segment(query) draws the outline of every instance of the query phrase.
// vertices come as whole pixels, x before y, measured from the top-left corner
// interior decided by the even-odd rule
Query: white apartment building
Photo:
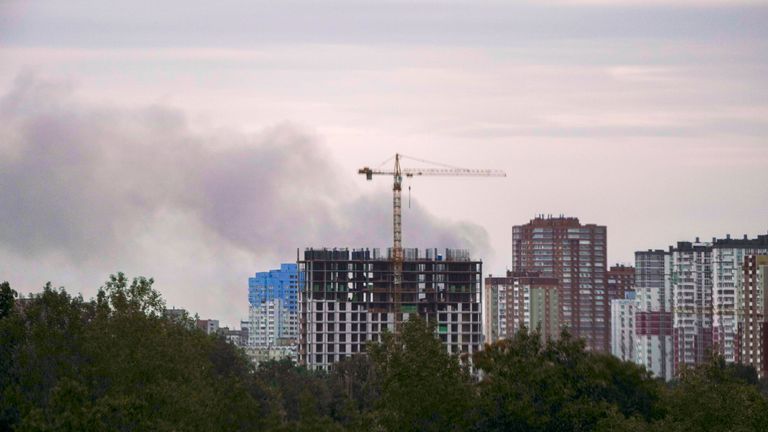
[[[672,275],[672,253],[662,250],[649,250],[635,252],[635,284],[637,305],[635,315],[635,362],[650,371],[657,377],[670,381],[673,377],[674,352],[673,347],[673,316]]]
[[[284,304],[284,300],[275,298],[249,307],[249,341],[248,345],[254,347],[268,347],[277,346],[281,344],[280,340],[287,339],[291,339],[296,340],[298,336],[298,314],[290,311]]]
[[[695,242],[678,242],[676,247],[672,248],[673,335],[674,357],[674,373],[678,372],[683,366],[693,366],[705,362],[711,353],[712,347],[712,243],[700,242],[698,237]]]
[[[627,291],[625,299],[615,299],[611,300],[611,351],[614,356],[625,361],[635,361],[635,313],[637,305],[634,291]]]

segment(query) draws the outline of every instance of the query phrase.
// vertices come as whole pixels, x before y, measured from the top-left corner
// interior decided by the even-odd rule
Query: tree
[[[0,319],[4,318],[10,314],[14,306],[15,299],[18,294],[11,288],[9,283],[6,281],[1,283],[0,284]]]
[[[242,352],[223,340],[164,317],[162,297],[152,288],[152,279],[136,278],[129,282],[122,273],[110,278],[94,300],[86,302],[79,296],[73,298],[63,289],[53,289],[48,283],[40,296],[30,301],[23,311],[0,321],[0,361],[5,367],[0,372],[0,429],[33,430],[154,430],[158,431],[251,430],[269,427],[269,398],[253,379],[252,368]]]
[[[486,346],[485,350],[474,355],[475,366],[485,373],[479,387],[481,398],[477,430],[517,430],[524,431],[565,430],[594,430],[603,419],[610,417],[617,421],[627,418],[638,418],[640,423],[651,421],[662,416],[657,403],[661,395],[661,385],[642,368],[607,355],[585,352],[583,340],[575,339],[565,330],[557,341],[542,342],[538,331],[530,332],[525,327],[512,338]]]
[[[332,398],[331,407],[331,416],[350,430],[370,431],[376,425],[375,414],[376,404],[380,396],[380,392],[375,374],[375,368],[369,356],[362,354],[356,354],[333,365],[327,377],[328,387]]]
[[[445,431],[466,429],[471,422],[472,392],[472,383],[467,369],[461,365],[458,358],[448,354],[442,344],[435,336],[434,326],[415,316],[402,324],[398,333],[383,333],[381,343],[368,345],[368,352],[375,367],[375,372],[381,395],[377,405],[381,424],[386,431]]]
[[[768,430],[768,401],[759,391],[756,384],[749,382],[755,380],[753,375],[745,371],[743,366],[735,365],[727,365],[722,357],[713,357],[708,363],[694,368],[687,368],[682,371],[679,381],[673,385],[666,402],[670,408],[670,414],[663,422],[663,430],[678,431],[757,431]]]

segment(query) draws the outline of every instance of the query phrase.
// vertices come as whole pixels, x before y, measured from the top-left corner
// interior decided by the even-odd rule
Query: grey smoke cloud
[[[164,106],[124,109],[83,102],[70,88],[23,73],[0,102],[0,248],[31,261],[55,253],[85,272],[112,266],[111,271],[121,270],[126,262],[140,270],[144,259],[158,259],[149,249],[155,248],[172,251],[159,256],[171,266],[177,255],[195,267],[189,255],[202,246],[219,263],[235,262],[245,254],[254,262],[276,264],[294,259],[296,249],[308,246],[387,247],[391,241],[391,197],[379,187],[368,187],[357,173],[341,172],[317,138],[293,124],[281,124],[255,134],[216,130],[196,132],[182,112]],[[487,231],[474,224],[441,220],[416,204],[405,210],[405,238],[408,246],[467,247],[478,257],[490,253]],[[206,296],[216,296],[218,282],[227,281],[227,302],[244,303],[246,281],[231,278],[231,264],[207,265],[205,271],[185,267],[190,279],[209,287]],[[183,215],[172,220],[173,232],[180,230],[183,234],[164,235],[169,215]],[[238,275],[260,271],[264,268],[237,269]],[[227,313],[222,306],[202,314]],[[56,275],[39,275],[41,280],[56,279]],[[161,291],[181,289],[160,284]],[[161,268],[163,263],[154,262],[146,268]],[[204,299],[194,306],[205,308]]]

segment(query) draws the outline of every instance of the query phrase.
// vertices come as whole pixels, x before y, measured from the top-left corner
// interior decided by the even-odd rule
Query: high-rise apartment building
[[[606,273],[606,282],[605,284],[606,294],[609,300],[617,299],[622,300],[626,298],[625,293],[629,291],[634,291],[635,283],[635,267],[623,265],[615,265],[610,267]]]
[[[513,227],[512,238],[512,257],[513,271],[517,272],[528,271],[541,273],[542,277],[556,278],[558,282],[559,321],[562,326],[567,326],[573,335],[585,339],[588,349],[596,351],[610,352],[610,330],[609,301],[605,285],[606,267],[607,231],[605,226],[590,224],[582,225],[577,218],[567,217],[546,217],[540,216],[532,220],[527,224]]]
[[[297,267],[296,263],[281,264],[280,269],[256,273],[254,277],[248,279],[249,287],[248,295],[249,305],[249,338],[248,345],[253,347],[262,348],[277,346],[295,345],[298,335],[298,291],[299,283]]]
[[[626,361],[636,361],[635,348],[635,316],[637,304],[634,291],[625,291],[623,299],[611,299],[611,352],[614,356]]]
[[[418,249],[404,249],[402,291],[398,297],[393,291],[394,270],[391,251],[385,256],[376,249],[349,250],[345,249],[308,249],[297,259],[300,281],[300,325],[299,362],[311,369],[324,369],[343,358],[365,350],[367,341],[377,341],[383,331],[394,331],[397,323],[417,315],[436,325],[438,336],[450,353],[473,353],[480,350],[482,342],[481,315],[481,288],[482,262],[471,260],[468,251],[449,249],[439,255],[436,249],[427,249],[423,255]]]
[[[748,255],[744,257],[743,274],[743,292],[737,304],[738,314],[742,317],[739,323],[737,351],[737,362],[755,367],[760,378],[765,378],[768,374],[768,297],[766,293],[768,286],[768,255]]]
[[[673,377],[673,325],[672,276],[671,253],[663,250],[649,250],[635,252],[635,280],[636,298],[635,327],[636,363],[644,366],[657,377],[670,381]]]
[[[700,242],[698,237],[695,242],[678,242],[676,247],[671,248],[673,308],[673,327],[674,373],[677,374],[683,366],[693,366],[705,362],[711,353],[713,345],[712,334],[712,243]]]
[[[554,278],[541,277],[539,272],[512,272],[508,271],[505,277],[496,277],[490,276],[485,279],[484,296],[484,322],[485,342],[489,343],[502,339],[511,337],[524,326],[531,330],[539,330],[543,339],[556,339],[560,333],[558,291],[558,281]]]
[[[729,363],[739,361],[738,342],[738,324],[744,321],[744,311],[739,309],[738,305],[744,303],[745,288],[744,271],[745,258],[750,255],[768,255],[768,235],[763,235],[751,240],[746,235],[741,239],[732,239],[729,234],[725,239],[713,239],[712,256],[712,274],[713,344],[715,349]]]
[[[638,309],[636,318],[638,363],[643,364],[657,375],[668,379],[686,366],[694,366],[707,361],[712,354],[720,354],[728,363],[741,362],[752,364],[757,360],[755,349],[750,355],[747,337],[751,338],[754,347],[759,336],[749,332],[759,331],[757,302],[749,303],[763,293],[762,289],[749,280],[747,271],[750,265],[749,256],[768,255],[768,235],[761,235],[754,239],[732,239],[729,234],[725,239],[713,238],[711,242],[701,242],[698,237],[694,242],[679,242],[667,251],[636,252]],[[672,321],[672,371],[668,373],[667,322]]]

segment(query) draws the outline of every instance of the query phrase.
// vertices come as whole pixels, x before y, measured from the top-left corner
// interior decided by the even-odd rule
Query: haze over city
[[[420,178],[405,182],[404,247],[466,248],[484,263],[483,273],[501,274],[510,266],[511,228],[541,214],[565,215],[607,226],[608,262],[632,262],[635,250],[665,248],[676,240],[766,234],[768,164],[768,4],[764,1],[634,1],[460,2],[216,2],[91,2],[75,1],[3,2],[0,8],[0,276],[21,293],[37,292],[47,280],[89,297],[115,271],[154,277],[168,303],[234,324],[247,313],[247,277],[296,258],[296,250],[308,247],[388,247],[391,243],[391,180],[381,177],[367,183],[356,169],[379,164],[397,152],[455,166],[506,170],[507,179]]]

